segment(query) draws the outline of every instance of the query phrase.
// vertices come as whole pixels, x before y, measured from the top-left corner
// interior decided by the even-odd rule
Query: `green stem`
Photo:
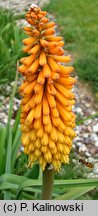
[[[51,200],[52,198],[52,194],[54,182],[54,169],[48,169],[49,167],[49,165],[47,165],[43,173],[43,181],[42,196],[42,200]]]

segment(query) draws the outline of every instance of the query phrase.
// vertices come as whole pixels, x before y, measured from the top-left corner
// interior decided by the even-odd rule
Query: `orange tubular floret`
[[[18,70],[19,72],[25,74],[23,73],[27,73],[26,72],[28,68],[28,67],[24,65],[20,65],[22,66],[19,66]]]
[[[51,72],[50,68],[48,64],[47,64],[43,66],[43,75],[46,79],[47,78],[51,76]]]
[[[40,39],[40,42],[43,47],[47,47],[48,46],[48,42],[46,40],[42,39]]]
[[[44,93],[43,100],[43,115],[47,115],[45,116],[49,115],[50,109],[49,110],[49,105],[45,95]]]
[[[62,55],[64,54],[64,50],[60,47],[55,47],[57,48],[52,49],[54,48],[50,48],[49,51],[50,54],[57,55],[57,57],[58,57]],[[54,59],[55,59],[54,56],[50,56]],[[58,55],[59,55],[59,56],[58,56]]]
[[[58,43],[56,42],[48,42],[48,48],[52,49],[57,47],[58,45]]]
[[[47,39],[45,40],[49,41],[58,42],[62,40],[64,38],[57,36],[50,36],[45,38]]]
[[[40,45],[38,44],[36,45],[31,49],[30,50],[28,53],[31,54],[35,54],[39,51],[40,47]]]
[[[43,29],[49,29],[55,26],[55,23],[54,22],[50,22],[48,23],[45,25],[44,25]]]
[[[48,29],[43,32],[43,36],[49,36],[54,34],[55,32],[56,31],[52,28],[50,29]]]
[[[24,65],[29,66],[32,64],[35,58],[35,55],[31,55],[31,56],[25,58],[24,63],[23,61]]]
[[[33,44],[30,44],[30,45],[23,47],[22,51],[23,49],[23,52],[28,52],[33,46]]]
[[[26,86],[24,89],[24,94],[30,94],[32,91],[33,93],[34,87],[36,84],[36,80]]]
[[[46,65],[47,61],[46,59],[46,55],[44,51],[41,51],[39,59],[39,64],[42,66]]]
[[[36,38],[34,37],[29,37],[31,38],[27,38],[23,40],[23,44],[25,45],[29,45],[35,42],[36,40]]]
[[[31,27],[25,26],[23,27],[24,31],[32,32],[33,29]]]
[[[64,86],[68,85],[70,85],[68,86],[72,85],[76,83],[76,80],[74,78],[70,77],[66,78],[61,78],[59,79],[59,83],[62,85],[66,85]],[[57,82],[58,82],[58,81],[57,80]]]
[[[60,69],[60,72],[67,74],[69,74],[73,72],[74,70],[75,69],[71,66],[66,66],[68,67],[61,65],[59,65]]]
[[[28,72],[29,72],[33,73],[31,74],[36,73],[37,70],[39,65],[39,60],[37,58],[32,65],[28,68]]]
[[[51,55],[51,59],[52,58],[57,61],[60,62],[65,62],[66,63],[71,61],[71,57],[69,56],[59,56]]]
[[[52,58],[48,57],[48,63],[52,70],[53,70],[57,72],[61,71],[60,70],[59,66]]]
[[[54,85],[59,92],[65,97],[70,99],[74,99],[74,94],[68,90],[67,90],[65,86],[60,85],[59,83],[55,82]]]

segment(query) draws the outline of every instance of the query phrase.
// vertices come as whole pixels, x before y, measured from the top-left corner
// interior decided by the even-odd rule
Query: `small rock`
[[[91,137],[92,142],[94,143],[98,141],[98,136],[94,133],[92,133],[90,139]]]
[[[91,154],[89,152],[85,152],[85,154],[87,157],[91,157]]]
[[[82,109],[80,107],[76,107],[75,110],[76,113],[79,114],[83,115]]]
[[[96,141],[95,144],[96,147],[98,147],[98,141]]]
[[[88,151],[87,147],[83,144],[79,147],[79,152],[83,152]]]
[[[88,138],[89,134],[88,133],[84,133],[83,137],[86,138]]]
[[[90,119],[89,119],[85,121],[84,124],[84,125],[88,125],[91,124],[92,120]]]
[[[98,151],[98,149],[97,148],[93,148],[88,151],[93,155],[97,153]]]
[[[93,131],[93,132],[98,133],[98,123],[92,127]]]

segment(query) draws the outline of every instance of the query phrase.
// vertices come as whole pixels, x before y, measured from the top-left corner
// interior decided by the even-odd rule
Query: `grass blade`
[[[69,189],[71,190],[67,193],[62,195],[55,198],[55,200],[73,200],[77,199],[82,195],[83,195],[88,192],[94,189],[96,187],[92,186],[94,187],[87,187],[77,188]]]
[[[4,170],[5,159],[4,155],[5,151],[5,144],[6,132],[6,128],[5,127],[1,127],[0,132],[0,175],[2,175]]]
[[[20,115],[20,109],[19,109],[14,123],[12,132],[13,136],[13,140],[14,139],[17,129],[19,125]]]
[[[17,153],[19,149],[21,143],[20,139],[21,133],[19,128],[18,128],[14,139],[12,148],[11,159],[11,164],[12,170],[13,170],[15,163],[17,155]]]

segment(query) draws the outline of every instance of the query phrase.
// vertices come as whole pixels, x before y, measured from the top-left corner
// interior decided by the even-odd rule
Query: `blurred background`
[[[34,0],[22,0],[24,1],[16,0],[1,0],[0,3],[0,124],[2,127],[6,127],[8,119],[8,114],[10,106],[10,97],[13,88],[15,84],[15,76],[17,68],[17,60],[23,56],[22,49],[22,39],[25,38],[25,34],[22,28],[26,23],[24,19],[25,13],[28,9],[32,3],[38,4],[42,9],[48,11],[48,17],[52,20],[56,22],[57,26],[56,30],[58,35],[63,36],[65,43],[65,53],[72,55],[72,63],[75,67],[75,71],[73,75],[77,80],[74,90],[76,97],[76,103],[72,110],[77,114],[76,123],[76,130],[77,136],[74,140],[73,147],[70,158],[71,164],[63,166],[61,171],[59,174],[55,173],[55,178],[67,179],[90,178],[98,178],[98,1],[96,0],[73,0],[40,0],[42,1]],[[21,149],[16,156],[16,161],[14,165],[14,169],[13,173],[17,174],[22,175],[27,172],[27,159],[24,155]],[[13,126],[19,108],[20,102],[20,97],[18,91],[18,87],[21,83],[22,78],[18,74],[18,79],[16,91],[15,95],[13,99],[13,108],[12,115],[10,121],[11,126]],[[92,169],[78,162],[81,158],[86,161],[91,163],[95,166]],[[96,190],[91,193],[86,195],[86,199],[92,198],[92,196],[98,197],[98,192]]]

